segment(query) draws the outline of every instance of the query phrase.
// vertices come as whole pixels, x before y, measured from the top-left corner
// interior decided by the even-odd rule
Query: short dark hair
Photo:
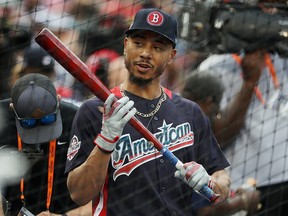
[[[220,104],[224,90],[224,87],[220,79],[214,75],[212,71],[208,71],[204,70],[202,71],[196,70],[194,71],[193,71],[185,78],[184,83],[185,81],[184,87],[182,91],[182,96],[193,101],[199,101],[204,100],[208,97],[211,97],[216,104]]]

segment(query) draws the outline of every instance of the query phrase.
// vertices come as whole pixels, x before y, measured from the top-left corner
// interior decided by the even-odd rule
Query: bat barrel
[[[109,95],[110,92],[105,86],[90,70],[72,51],[67,52],[68,49],[49,29],[45,28],[35,37],[35,41],[45,50],[61,65],[72,75],[78,80],[86,85],[93,94],[97,95],[97,97],[103,101],[105,101]]]

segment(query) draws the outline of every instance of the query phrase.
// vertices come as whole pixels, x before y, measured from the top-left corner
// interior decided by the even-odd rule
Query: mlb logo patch
[[[81,141],[79,141],[77,136],[74,135],[71,140],[70,143],[70,145],[68,149],[67,155],[67,159],[71,161],[78,152],[80,148],[81,145]]]

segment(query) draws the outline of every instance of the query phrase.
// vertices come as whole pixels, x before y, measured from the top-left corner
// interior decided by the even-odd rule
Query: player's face
[[[176,52],[172,44],[169,40],[162,36],[158,34],[151,31],[138,31],[128,36],[124,41],[124,49],[125,65],[129,73],[129,80],[139,85],[147,85],[162,74],[168,64],[172,63],[172,58],[175,56]]]

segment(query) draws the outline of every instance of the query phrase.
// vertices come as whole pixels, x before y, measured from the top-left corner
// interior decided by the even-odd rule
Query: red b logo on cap
[[[163,16],[160,12],[156,11],[152,12],[147,16],[147,23],[154,26],[158,26],[162,25],[164,21],[164,17]]]

